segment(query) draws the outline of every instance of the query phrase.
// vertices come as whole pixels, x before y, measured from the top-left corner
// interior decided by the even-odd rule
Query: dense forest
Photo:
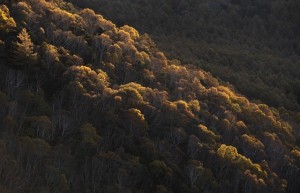
[[[150,0],[116,0],[112,1],[102,0],[70,0],[80,7],[89,7],[95,9],[118,25],[130,24],[142,32],[151,34],[160,49],[164,50],[169,57],[180,59],[186,63],[191,63],[197,65],[223,80],[232,84],[242,93],[252,99],[258,100],[275,107],[284,107],[290,110],[300,111],[300,0]]]
[[[81,8],[63,0],[22,0],[12,1],[0,0],[0,165],[0,193],[181,193],[267,193],[298,193],[300,186],[300,115],[281,108],[276,108],[262,102],[250,100],[227,83],[219,80],[199,66],[187,64],[176,59],[169,59],[156,45],[154,40],[147,34],[141,33],[128,25],[115,24],[89,8]],[[278,53],[279,61],[291,61],[290,69],[285,70],[280,79],[275,72],[278,94],[283,90],[279,82],[288,80],[294,83],[298,81],[293,59],[298,57],[296,47],[292,47],[295,53],[289,56],[291,49],[285,56],[283,50],[269,50],[271,54]],[[121,6],[118,11],[109,10],[116,14],[125,9],[131,8]],[[212,55],[207,59],[222,61],[216,56]],[[137,2],[143,7],[147,7],[143,0]],[[170,38],[177,31],[170,28]],[[278,39],[278,46],[283,43],[283,39]],[[155,1],[160,8],[162,1]],[[230,54],[227,59],[238,57]],[[266,81],[260,84],[268,86]],[[191,3],[197,1],[185,1]],[[259,89],[254,92],[260,93]]]

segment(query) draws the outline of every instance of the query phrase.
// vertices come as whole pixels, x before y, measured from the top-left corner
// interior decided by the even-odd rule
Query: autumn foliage
[[[299,125],[292,117],[266,105],[252,102],[227,85],[221,83],[209,73],[194,66],[183,65],[177,60],[170,60],[156,48],[155,44],[147,34],[141,34],[135,29],[127,25],[118,28],[112,23],[90,9],[77,10],[72,4],[59,0],[24,0],[9,3],[6,7],[2,5],[0,12],[4,14],[1,25],[10,25],[12,31],[1,34],[0,83],[0,192],[7,193],[39,192],[53,193],[148,192],[166,193],[199,192],[238,192],[259,193],[272,192],[276,193],[295,192],[299,191]]]

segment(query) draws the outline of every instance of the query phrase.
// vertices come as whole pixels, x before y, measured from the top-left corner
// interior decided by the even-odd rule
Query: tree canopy
[[[9,32],[1,33],[1,53],[0,66],[0,192],[7,193],[78,193],[112,193],[119,192],[136,193],[144,192],[177,193],[216,192],[298,193],[300,181],[299,142],[299,123],[294,116],[282,109],[278,109],[258,101],[253,101],[235,90],[233,86],[220,81],[208,72],[193,65],[186,65],[178,60],[170,59],[156,47],[155,42],[151,37],[127,25],[119,28],[113,23],[91,9],[80,9],[65,1],[59,0],[22,0],[14,2],[2,2],[1,11],[15,23]],[[178,5],[186,7],[186,3],[175,1],[174,8]],[[161,1],[155,1],[157,6],[162,6]]]

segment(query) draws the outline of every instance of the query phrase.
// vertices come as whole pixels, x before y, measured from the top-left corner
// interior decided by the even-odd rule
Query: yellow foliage
[[[110,70],[114,70],[115,68],[115,66],[111,63],[105,63],[105,67]]]
[[[131,38],[130,33],[128,33],[128,32],[123,30],[119,30],[118,34],[121,41],[122,41],[128,44],[133,44],[134,42]]]
[[[144,116],[140,110],[135,108],[132,108],[128,110],[129,113],[137,118],[141,121],[144,121],[145,120]]]
[[[243,169],[251,169],[251,171],[255,171],[254,172],[262,177],[266,177],[266,172],[261,169],[260,165],[252,163],[251,159],[247,158],[244,156],[238,153],[237,149],[236,148],[232,146],[228,146],[224,144],[223,144],[218,148],[217,153],[218,155],[223,158],[230,161],[231,163],[236,164]]]
[[[188,110],[189,106],[188,105],[185,101],[181,100],[176,101],[174,103],[176,104],[177,108],[177,109],[182,110]]]
[[[109,46],[108,51],[111,53],[115,53],[119,59],[120,58],[121,58],[123,54],[122,48],[117,44],[116,43],[114,44]]]
[[[122,97],[120,96],[115,96],[114,99],[116,102],[122,102]]]
[[[150,57],[146,52],[142,51],[143,52],[140,52],[143,58],[145,63],[150,63]]]
[[[295,157],[300,160],[300,150],[294,149],[291,151],[291,154]]]
[[[167,59],[164,54],[163,52],[155,52],[154,55],[155,57],[161,60],[167,60]]]
[[[82,93],[88,94],[92,96],[97,95],[105,90],[109,85],[109,79],[106,73],[103,71],[99,69],[95,71],[90,68],[86,66],[73,66],[69,68],[65,74],[66,75],[71,76],[73,80],[74,83],[75,81],[78,89],[79,87],[82,91]]]
[[[235,101],[242,105],[248,106],[250,103],[248,99],[244,97],[242,97],[236,96],[234,99]]]
[[[100,36],[102,43],[102,45],[106,46],[110,46],[112,43],[112,41],[108,35],[104,33],[103,32]]]
[[[227,96],[231,98],[235,97],[235,95],[228,87],[222,86],[218,86],[217,89],[225,93],[226,93]]]
[[[132,83],[134,82],[123,85],[120,86],[119,92],[125,92],[128,98],[130,98],[132,102],[137,103],[142,102],[144,101],[143,97],[138,90],[140,88],[142,88],[142,86],[136,83]]]
[[[144,78],[148,79],[149,80],[154,80],[155,78],[155,76],[153,72],[148,69],[143,69],[143,74]]]
[[[182,77],[187,78],[188,78],[189,74],[189,73],[186,67],[182,66],[173,65],[169,65],[167,69],[171,76],[174,77],[179,77],[179,75],[182,79]]]
[[[218,138],[217,137],[217,135],[206,127],[205,125],[201,124],[199,124],[198,127],[201,131],[214,139]]]
[[[56,47],[55,46],[50,44],[44,43],[42,46],[44,53],[44,57],[45,63],[46,61],[48,65],[54,62],[59,62],[59,54]]]
[[[200,104],[198,100],[191,100],[188,104],[190,109],[195,112],[199,112],[200,110]]]
[[[225,92],[220,91],[219,92],[217,88],[213,87],[212,87],[208,89],[207,90],[208,97],[214,98],[215,99],[221,102],[225,102],[224,101],[228,104],[231,104],[231,101],[229,97]]]
[[[145,87],[144,87],[140,84],[135,82],[131,82],[120,86],[120,89],[129,88],[133,88],[140,91],[145,89]]]
[[[242,138],[244,142],[253,147],[257,149],[264,149],[265,147],[263,143],[259,140],[257,139],[253,136],[245,134],[243,134],[241,138]]]
[[[167,110],[173,112],[171,111],[176,111],[177,109],[177,107],[175,103],[168,101],[164,101],[163,104],[164,106]]]
[[[244,173],[244,174],[248,179],[252,181],[252,183],[254,183],[259,186],[264,186],[266,185],[264,180],[263,179],[258,177],[257,175],[252,173],[250,170],[246,170]]]
[[[105,19],[100,15],[98,15],[98,19],[100,23],[100,25],[103,30],[108,30],[106,31],[111,30],[115,30],[116,28],[115,24],[114,24],[110,21]]]
[[[231,160],[235,160],[238,156],[238,153],[236,148],[232,146],[228,146],[224,144],[223,144],[218,148],[217,153],[217,154],[223,158]]]
[[[52,10],[51,21],[54,23],[58,26],[59,26],[63,29],[67,30],[70,26],[74,26],[85,25],[84,22],[81,17],[78,17],[78,15],[73,14],[69,12],[58,8],[55,8]]]
[[[135,64],[136,62],[145,63],[143,55],[139,52],[136,52],[135,55]]]
[[[109,78],[107,74],[102,70],[101,69],[97,69],[97,71],[96,69],[97,75],[99,79],[105,81],[107,84],[109,82]]]
[[[239,129],[240,133],[247,133],[248,132],[248,128],[244,122],[242,121],[237,121],[235,124],[235,126]]]
[[[263,113],[267,116],[273,116],[273,114],[270,108],[265,104],[258,104],[258,106]]]
[[[5,5],[1,5],[0,8],[0,31],[2,31],[6,33],[7,33],[12,29],[16,27],[16,24],[14,20],[9,14],[9,10]]]
[[[196,73],[196,78],[200,79],[198,80],[203,80],[205,77],[204,73],[200,70],[199,69]]]
[[[119,29],[122,30],[123,30],[129,33],[131,38],[131,39],[136,40],[138,37],[139,39],[139,34],[137,30],[132,27],[128,26],[129,25],[124,25],[124,26]]]
[[[219,93],[219,96],[223,98],[228,103],[229,103],[233,110],[237,112],[241,112],[242,111],[238,103],[232,103],[236,101],[238,97],[237,97],[235,93],[229,89],[229,87],[222,86],[218,86],[217,88]]]

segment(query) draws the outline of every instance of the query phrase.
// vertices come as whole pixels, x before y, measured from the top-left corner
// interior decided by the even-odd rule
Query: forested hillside
[[[272,106],[278,107],[282,106],[290,110],[300,110],[300,6],[300,0],[150,0],[116,0],[112,1],[102,0],[69,0],[81,7],[91,7],[121,26],[125,24],[129,24],[135,27],[140,31],[149,33],[158,42],[158,46],[165,51],[167,56],[174,58],[179,58],[183,61],[197,65],[235,86],[239,91],[251,99],[260,100]]]
[[[154,41],[146,34],[141,34],[135,29],[127,25],[120,27],[90,9],[77,9],[71,4],[61,0],[28,0],[8,1],[0,0],[0,134],[0,193],[147,193],[196,193],[200,192],[221,193],[233,192],[258,193],[298,193],[300,186],[300,125],[290,114],[262,103],[254,103],[228,85],[221,82],[206,71],[192,65],[181,64],[180,60],[170,60],[156,46]]]

